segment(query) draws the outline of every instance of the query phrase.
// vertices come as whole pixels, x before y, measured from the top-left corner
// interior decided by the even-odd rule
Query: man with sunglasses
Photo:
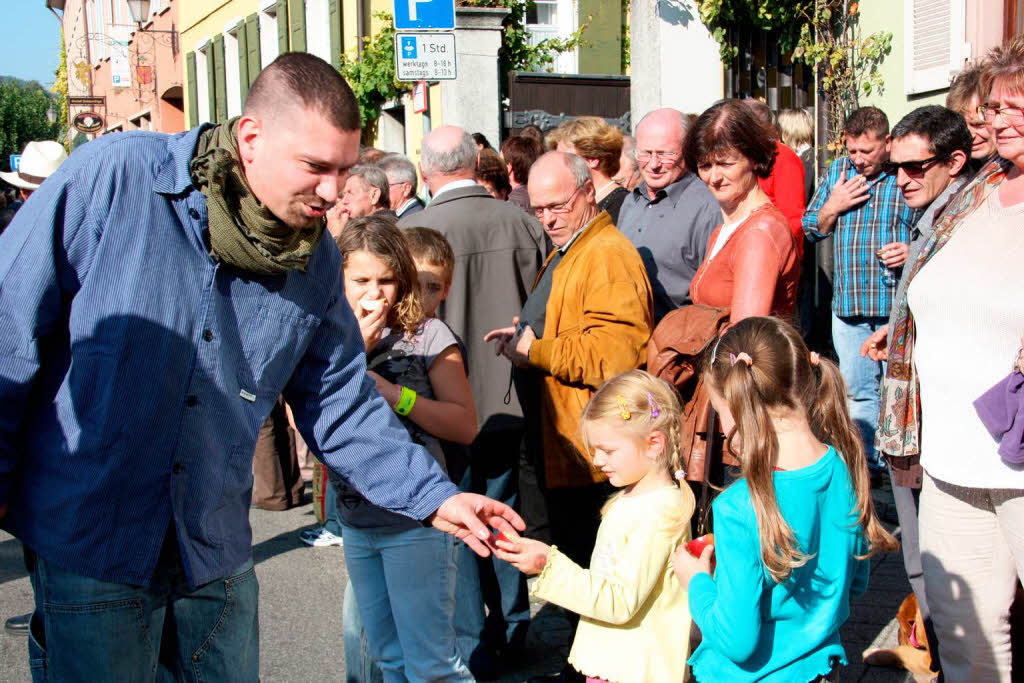
[[[861,356],[859,350],[864,341],[886,323],[900,271],[907,259],[911,228],[919,214],[907,204],[897,186],[896,174],[886,167],[890,151],[889,123],[885,113],[874,107],[864,107],[851,114],[844,127],[847,155],[833,162],[820,182],[803,218],[804,231],[810,241],[817,242],[833,235],[834,277],[832,328],[834,345],[847,387],[851,415],[861,432],[873,483],[880,484],[885,471],[874,445],[877,422],[882,364]]]
[[[944,107],[933,105],[917,108],[902,119],[892,130],[891,152],[887,170],[895,175],[897,184],[908,206],[924,212],[913,228],[907,264],[897,288],[889,323],[872,334],[862,345],[861,354],[876,362],[887,359],[888,330],[894,322],[897,306],[906,294],[908,274],[919,253],[932,234],[934,222],[954,194],[966,184],[971,173],[972,135],[962,115]],[[908,462],[908,457],[889,460],[896,509],[902,531],[901,543],[906,571],[920,608],[934,663],[938,661],[937,638],[932,627],[930,612],[926,598],[918,534],[918,507],[923,471],[919,464]]]
[[[665,108],[649,112],[636,126],[636,157],[642,181],[624,200],[617,225],[622,232],[636,247],[643,259],[653,291],[655,324],[671,310],[689,302],[690,283],[704,259],[711,232],[721,223],[721,209],[703,181],[684,164],[682,151],[689,125],[685,116],[677,110]]]

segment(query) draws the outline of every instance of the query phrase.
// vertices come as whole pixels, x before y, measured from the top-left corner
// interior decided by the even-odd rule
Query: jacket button
[[[194,208],[191,208],[188,210],[188,214],[192,219],[197,220],[201,217],[198,211]]]
[[[197,396],[193,395],[189,395],[186,399],[186,405],[189,407],[193,407],[197,405],[198,401]]]
[[[174,463],[172,468],[172,472],[175,474],[180,474],[182,471],[182,465],[179,463]]]
[[[213,339],[213,334],[211,330],[207,329],[202,333],[202,337],[204,341],[209,342]]]

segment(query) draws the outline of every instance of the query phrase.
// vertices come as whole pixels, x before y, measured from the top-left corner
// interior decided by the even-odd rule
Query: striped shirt
[[[876,251],[884,244],[895,242],[909,242],[912,228],[920,213],[907,206],[897,186],[895,174],[883,172],[868,182],[870,198],[865,202],[839,215],[833,228],[834,272],[833,312],[840,317],[862,316],[888,317],[901,268],[888,271],[876,257]],[[813,243],[829,236],[818,232],[818,213],[829,197],[833,187],[844,172],[848,180],[857,174],[849,158],[842,157],[831,164],[824,177],[820,182],[802,220],[805,233]]]
[[[206,249],[207,213],[205,197],[190,183],[189,166],[200,129],[172,136],[137,131],[102,137],[80,148],[29,199],[0,238],[0,504],[10,506],[0,524],[51,563],[78,574],[112,582],[149,585],[166,532],[173,524],[188,582],[195,587],[224,576],[251,557],[250,509],[253,453],[259,427],[281,393],[292,407],[300,432],[330,468],[376,505],[422,521],[457,491],[432,457],[416,446],[366,374],[364,349],[357,324],[344,298],[340,254],[332,239],[321,240],[304,271],[261,277],[217,263]]]

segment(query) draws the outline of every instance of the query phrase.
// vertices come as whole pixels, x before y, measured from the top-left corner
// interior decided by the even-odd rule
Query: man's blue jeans
[[[848,406],[851,416],[861,433],[868,465],[872,471],[882,472],[886,468],[880,460],[875,447],[875,436],[879,411],[879,396],[881,381],[884,374],[884,364],[860,355],[860,347],[869,336],[888,322],[887,318],[859,316],[851,317],[840,317],[833,314],[832,319],[833,341],[839,360],[840,370],[847,385]]]
[[[171,533],[149,587],[104,582],[68,572],[32,554],[30,560],[35,603],[28,648],[33,681],[192,681],[248,683],[259,679],[258,584],[251,559],[228,576],[192,590],[187,585],[174,538]]]
[[[348,571],[371,652],[387,683],[473,680],[456,651],[453,619],[456,574],[453,537],[431,528],[416,528],[403,532],[380,533],[343,525],[344,549]],[[352,635],[350,625],[342,625],[349,639]]]

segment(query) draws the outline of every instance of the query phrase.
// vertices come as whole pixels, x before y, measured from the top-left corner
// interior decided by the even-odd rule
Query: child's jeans
[[[401,532],[381,533],[343,525],[344,549],[349,576],[356,596],[356,601],[373,657],[379,665],[385,682],[400,681],[443,681],[474,680],[456,651],[453,619],[456,572],[454,538],[432,528],[416,528]]]

